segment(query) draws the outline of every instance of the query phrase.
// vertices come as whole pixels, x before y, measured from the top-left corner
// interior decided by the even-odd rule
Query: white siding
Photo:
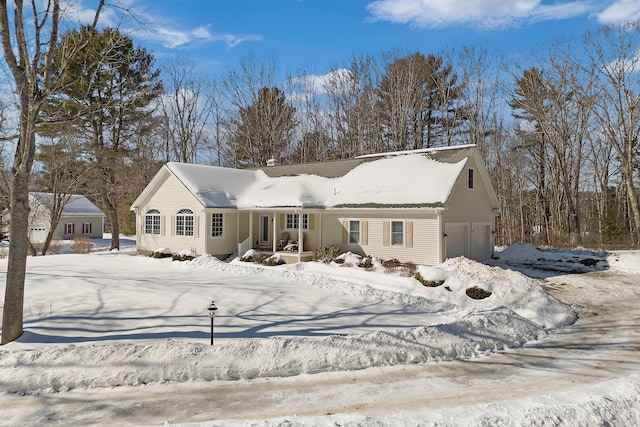
[[[338,214],[326,213],[322,214],[322,245],[329,245],[334,244],[341,247],[343,251],[349,251],[363,255],[370,255],[384,259],[395,258],[403,262],[411,262],[424,265],[433,265],[439,263],[439,243],[438,220],[436,215],[432,211],[414,212],[402,210],[375,211],[353,211]],[[389,240],[385,238],[385,223],[390,224],[391,221],[404,221],[404,234],[403,245],[391,245]],[[345,238],[345,228],[350,220],[361,220],[360,232],[361,236],[359,244],[349,244]],[[412,236],[406,235],[412,229]]]
[[[205,218],[205,213],[202,206],[173,175],[169,175],[167,179],[139,210],[137,217],[137,248],[141,251],[153,251],[159,248],[169,248],[174,254],[185,250],[195,252],[195,255],[202,255],[205,251],[205,239],[201,237],[206,235],[210,229],[209,218]],[[175,217],[177,212],[183,208],[191,209],[194,213],[194,228],[197,224],[199,229],[194,231],[194,236],[175,236]],[[144,233],[144,223],[145,213],[150,209],[156,209],[160,211],[162,228],[161,235],[150,235]]]
[[[103,238],[103,217],[87,216],[62,216],[54,233],[54,236],[59,236],[65,239],[71,239],[74,237]],[[65,233],[66,224],[73,224],[74,234],[68,234]],[[90,233],[83,233],[83,224],[90,224]]]
[[[488,258],[493,252],[493,240],[492,231],[494,227],[495,213],[487,190],[481,178],[478,166],[472,157],[460,176],[451,197],[444,215],[446,239],[445,241],[447,258],[462,256],[472,259],[481,260]],[[474,189],[468,189],[468,168],[474,169]]]
[[[238,236],[237,237],[238,223],[238,215],[236,210],[217,210],[207,209],[203,217],[205,224],[201,224],[202,235],[207,241],[206,252],[214,256],[220,257],[232,254],[237,250]],[[223,235],[220,237],[212,237],[211,218],[213,213],[219,213],[223,214]]]

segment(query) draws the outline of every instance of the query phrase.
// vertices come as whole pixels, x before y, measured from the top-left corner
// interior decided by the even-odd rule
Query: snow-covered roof
[[[244,209],[289,207],[312,208],[375,207],[440,207],[446,203],[458,177],[466,164],[467,156],[455,162],[440,162],[421,152],[408,155],[393,155],[356,164],[342,176],[328,177],[303,173],[291,176],[268,176],[263,170],[245,170],[168,162],[166,166],[205,207],[236,208]]]
[[[106,216],[96,205],[83,195],[73,194],[69,198],[63,209],[62,216]],[[53,204],[53,193],[33,192],[29,195],[40,204],[50,209]]]

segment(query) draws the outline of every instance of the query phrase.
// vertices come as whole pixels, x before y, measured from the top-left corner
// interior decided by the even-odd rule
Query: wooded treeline
[[[31,190],[73,192],[89,195],[107,214],[113,232],[135,233],[130,204],[165,161],[175,161],[237,167],[263,166],[270,158],[286,164],[352,158],[363,154],[477,143],[483,153],[502,207],[496,231],[497,245],[525,242],[543,245],[636,246],[640,239],[640,210],[638,191],[640,176],[638,134],[640,130],[640,28],[636,24],[601,28],[572,40],[559,40],[522,61],[498,57],[482,47],[465,47],[439,52],[392,51],[378,56],[360,55],[320,76],[302,72],[283,77],[275,57],[248,55],[221,75],[210,75],[191,59],[180,56],[157,65],[152,54],[115,29],[96,30],[89,27],[68,31],[59,40],[60,53],[80,39],[89,42],[64,68],[54,63],[52,74],[59,73],[63,84],[49,97],[38,118],[37,174]],[[8,183],[4,180],[3,200],[8,200]],[[407,185],[421,185],[408,179]]]

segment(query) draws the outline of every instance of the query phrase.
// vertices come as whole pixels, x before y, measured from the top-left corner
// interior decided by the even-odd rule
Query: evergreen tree
[[[58,122],[70,123],[71,129],[83,143],[85,156],[95,166],[90,172],[88,186],[95,191],[99,204],[107,212],[112,234],[111,250],[119,248],[119,205],[128,201],[122,200],[127,183],[128,159],[135,153],[138,136],[149,132],[154,123],[150,104],[161,92],[162,88],[152,55],[144,49],[133,46],[132,40],[115,29],[107,28],[99,32],[86,27],[64,34],[58,51],[64,52],[66,45],[78,38],[89,38],[89,43],[76,57],[65,74],[63,87],[50,101],[45,111],[49,132],[56,128]]]
[[[295,108],[287,104],[284,92],[276,87],[263,87],[258,93],[253,103],[244,108],[240,108],[238,117],[232,120],[233,128],[231,140],[233,154],[237,164],[248,166],[258,166],[265,165],[270,158],[281,159],[288,150],[290,143],[290,136],[296,124],[295,113]]]

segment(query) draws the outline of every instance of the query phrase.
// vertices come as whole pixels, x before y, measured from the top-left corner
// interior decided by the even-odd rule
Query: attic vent
[[[280,165],[280,160],[273,158],[271,158],[267,160],[266,165],[269,166],[275,166]]]

